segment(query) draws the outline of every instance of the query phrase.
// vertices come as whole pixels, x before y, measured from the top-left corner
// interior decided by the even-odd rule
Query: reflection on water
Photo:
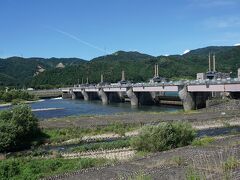
[[[77,115],[104,115],[120,113],[127,112],[133,112],[148,111],[155,112],[172,111],[176,111],[182,109],[182,107],[174,106],[143,106],[132,108],[130,104],[131,103],[125,102],[127,103],[113,103],[106,105],[102,105],[101,101],[90,101],[76,100],[72,100],[57,98],[55,99],[47,99],[43,101],[30,104],[33,110],[35,109],[39,110],[34,112],[34,114],[38,117],[42,119],[46,118],[61,117]],[[7,109],[7,107],[3,108],[0,108],[0,110]],[[45,110],[49,108],[51,110]],[[41,109],[45,109],[42,112]]]

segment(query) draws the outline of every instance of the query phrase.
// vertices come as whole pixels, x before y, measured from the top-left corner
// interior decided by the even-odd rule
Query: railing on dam
[[[214,85],[219,85],[232,84],[234,85],[239,84],[240,86],[240,79],[236,78],[229,78],[225,79],[216,79],[208,80],[210,79],[202,80],[187,80],[173,81],[157,83],[136,83],[118,84],[108,84],[100,85],[92,84],[74,85],[74,87],[63,88],[60,90],[65,91],[69,91],[70,89],[74,90],[75,89],[91,89],[110,88],[125,88],[144,87],[163,87],[170,86],[168,87],[175,86],[182,86],[187,85],[185,86],[196,85],[207,85],[205,86]]]

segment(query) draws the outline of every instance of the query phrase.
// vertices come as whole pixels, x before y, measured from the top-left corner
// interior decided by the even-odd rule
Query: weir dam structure
[[[202,73],[197,73],[198,80],[192,80],[172,81],[168,82],[163,78],[159,76],[158,67],[157,63],[155,66],[154,77],[147,83],[131,83],[125,80],[125,75],[123,70],[122,73],[122,78],[120,82],[112,84],[108,84],[103,82],[103,75],[101,75],[101,81],[98,85],[88,84],[88,78],[87,80],[87,84],[75,85],[72,87],[66,88],[62,88],[62,97],[65,98],[79,99],[83,99],[87,101],[100,99],[104,105],[113,102],[123,102],[129,100],[132,106],[145,105],[157,104],[161,104],[165,101],[177,101],[181,103],[186,111],[191,110],[203,108],[206,106],[206,100],[213,97],[220,97],[229,96],[233,98],[240,98],[240,69],[238,69],[238,78],[231,78],[225,73],[217,72],[215,68],[215,54],[213,57],[213,71],[211,68],[211,60],[209,54],[209,70],[206,74]],[[175,96],[169,96],[170,93],[175,94]]]
[[[240,98],[240,79],[236,78],[227,78],[229,79],[208,80],[180,81],[160,83],[134,83],[136,84],[129,83],[125,84],[103,85],[100,84],[96,85],[87,84],[89,85],[76,85],[73,87],[66,88],[62,88],[62,97],[65,98],[79,99],[83,99],[87,101],[92,100],[101,100],[103,104],[107,104],[113,102],[123,102],[127,99],[130,101],[132,106],[145,105],[149,105],[159,103],[160,105],[162,100],[177,100],[181,101],[185,110],[192,110],[202,108],[206,106],[206,100],[212,97],[221,95],[228,95],[234,98]],[[166,94],[170,92],[174,92],[177,96],[167,96]]]

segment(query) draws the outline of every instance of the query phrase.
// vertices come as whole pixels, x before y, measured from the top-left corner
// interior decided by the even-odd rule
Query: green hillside
[[[41,84],[48,84],[55,85],[59,84],[66,85],[71,85],[77,82],[83,78],[89,77],[90,83],[98,83],[100,80],[100,74],[104,73],[104,80],[110,82],[116,82],[120,80],[121,76],[121,70],[125,70],[126,76],[128,80],[132,80],[134,82],[139,82],[146,81],[153,76],[154,69],[153,68],[155,63],[159,64],[160,75],[172,80],[187,78],[192,79],[196,78],[196,72],[206,72],[208,68],[208,52],[215,52],[216,56],[216,67],[218,71],[227,72],[233,72],[232,76],[236,76],[237,70],[240,65],[240,47],[208,47],[206,48],[198,49],[181,56],[180,55],[170,56],[163,56],[155,57],[138,53],[139,52],[125,52],[121,51],[107,56],[96,58],[87,63],[69,67],[64,69],[57,69],[43,73],[33,79],[31,83],[34,86]]]
[[[66,66],[73,66],[84,62],[84,60],[75,58],[52,58],[48,59],[40,58],[29,58],[13,57],[9,57],[11,58],[4,59],[0,59],[0,85],[3,86],[22,86],[30,82],[36,73],[41,68],[47,71],[50,70],[55,69],[57,64],[61,62],[62,63]]]
[[[60,58],[52,58],[48,59],[38,58],[31,58],[27,59],[14,57],[0,60],[0,81],[2,86],[10,84],[16,80],[17,84],[23,85],[24,84],[30,87],[41,88],[71,85],[82,81],[82,77],[86,81],[87,76],[90,83],[98,83],[100,80],[100,74],[104,73],[104,80],[108,82],[116,82],[120,80],[121,76],[121,71],[125,69],[126,78],[134,82],[139,82],[148,81],[149,78],[153,77],[154,67],[155,62],[159,64],[160,75],[169,79],[169,80],[186,79],[196,79],[196,72],[206,72],[208,68],[208,53],[211,52],[216,54],[216,67],[218,71],[225,72],[233,72],[232,76],[235,77],[237,74],[237,70],[240,66],[240,46],[233,47],[230,46],[226,47],[209,47],[193,50],[188,53],[183,55],[163,56],[156,57],[136,52],[129,52],[119,51],[110,55],[95,58],[90,61],[85,61],[81,59],[75,58],[64,59]],[[35,76],[33,76],[39,65],[45,69],[45,71]],[[56,68],[56,65],[60,62],[64,64],[65,68]]]

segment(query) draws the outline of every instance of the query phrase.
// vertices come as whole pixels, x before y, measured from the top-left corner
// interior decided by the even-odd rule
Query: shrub
[[[7,92],[3,91],[0,92],[1,94],[0,99],[6,102],[11,102],[16,99],[18,99],[18,101],[21,100],[33,100],[35,99],[34,95],[29,94],[27,91],[17,90],[11,90]]]
[[[13,99],[12,101],[12,105],[16,105],[20,104],[22,100],[20,99]]]
[[[138,172],[137,174],[132,177],[127,178],[130,180],[152,180],[153,178],[149,175],[145,174],[142,172]],[[125,178],[121,178],[121,177],[118,179],[123,179]]]
[[[212,137],[208,137],[206,136],[204,137],[203,137],[199,139],[195,139],[192,143],[193,146],[205,146],[215,141],[216,140]]]
[[[13,177],[18,175],[20,172],[19,162],[13,159],[12,160],[6,161],[6,160],[1,162],[0,165],[0,178],[3,180],[7,179],[6,180],[13,178]]]
[[[0,179],[2,180],[17,179],[40,179],[44,177],[62,173],[67,172],[75,171],[80,169],[92,167],[107,164],[109,161],[105,159],[82,158],[74,159],[65,159],[59,158],[49,159],[45,159],[23,158],[18,158],[12,159],[13,158],[1,161],[0,162]]]
[[[139,136],[132,138],[131,142],[131,146],[136,149],[142,151],[148,151],[152,152],[161,151],[188,145],[192,142],[195,137],[196,133],[193,129],[190,124],[186,123],[162,123],[157,126],[145,126],[140,132]]]
[[[226,160],[227,161],[223,163],[223,170],[226,172],[234,169],[240,167],[240,162],[236,157],[232,156],[231,156]]]
[[[178,166],[180,166],[184,164],[184,162],[185,162],[183,157],[177,156],[175,156],[171,158],[171,161]]]
[[[19,106],[15,106],[12,110],[8,110],[0,112],[0,152],[3,152],[15,150],[21,148],[21,147],[30,145],[33,138],[37,136],[39,133],[38,123],[37,120],[31,111],[30,107],[26,105],[17,105]]]
[[[200,173],[191,167],[188,167],[188,168],[185,174],[186,178],[186,180],[200,180],[205,179]]]

